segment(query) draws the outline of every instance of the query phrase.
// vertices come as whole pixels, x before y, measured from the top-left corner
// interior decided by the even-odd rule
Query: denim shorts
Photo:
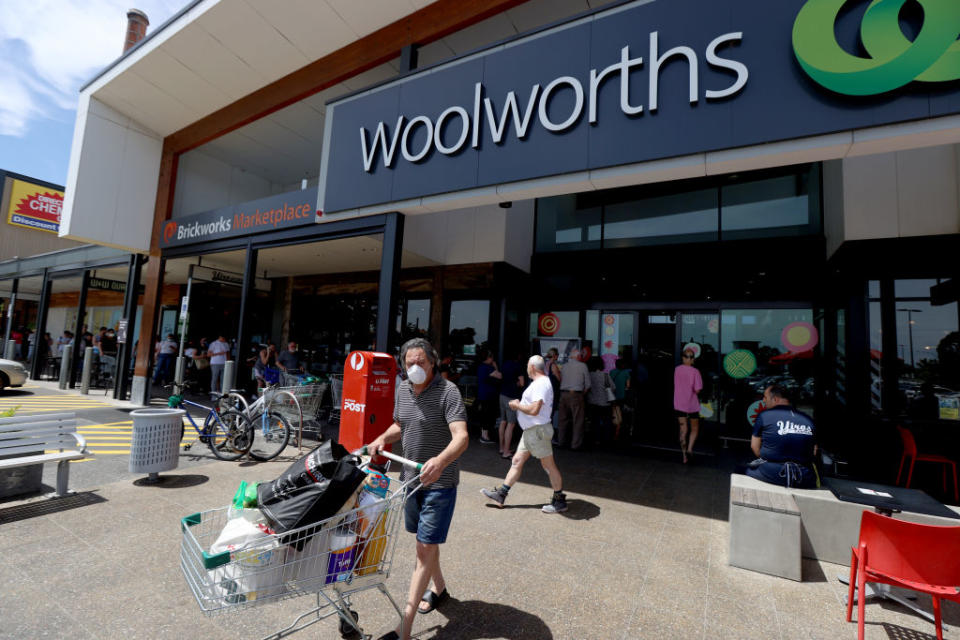
[[[441,544],[445,543],[454,511],[456,501],[457,487],[436,489],[425,488],[417,491],[407,498],[405,505],[405,527],[408,532],[417,534],[417,541],[424,544]]]

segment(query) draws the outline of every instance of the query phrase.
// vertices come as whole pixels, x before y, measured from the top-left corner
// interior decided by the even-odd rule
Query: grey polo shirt
[[[420,395],[416,395],[409,380],[403,380],[397,385],[393,420],[401,426],[404,457],[422,463],[440,454],[453,440],[449,425],[454,422],[467,420],[466,410],[460,393],[456,385],[435,372],[433,379]],[[459,484],[459,461],[455,460],[445,468],[436,482],[428,488],[450,488]],[[404,467],[402,479],[407,481],[415,472]]]
[[[560,387],[562,391],[585,391],[590,388],[591,384],[587,365],[578,360],[570,360],[562,367],[561,374],[562,378]]]

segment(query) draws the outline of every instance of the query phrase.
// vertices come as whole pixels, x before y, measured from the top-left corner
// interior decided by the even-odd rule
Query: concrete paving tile
[[[713,594],[706,600],[705,631],[705,638],[728,638],[768,640],[781,637],[779,621],[767,600],[753,598],[728,598]]]
[[[634,613],[634,620],[623,635],[614,637],[620,637],[624,640],[658,640],[672,638],[685,638],[694,639],[703,637],[703,620],[702,615],[684,615],[672,610],[666,610],[643,603],[637,607]]]
[[[715,566],[711,565],[708,573],[707,584],[708,592],[711,597],[716,595],[734,598],[751,598],[772,599],[773,588],[784,579],[730,566]]]
[[[659,566],[647,572],[640,595],[643,602],[650,606],[673,612],[679,615],[691,617],[701,620],[704,613],[704,603],[708,593],[706,576],[691,572],[682,566],[675,569],[663,566]]]
[[[43,585],[34,583],[23,583],[16,585],[4,584],[4,592],[0,600],[0,618],[2,625],[0,636],[7,638],[93,639],[99,637],[92,632],[96,628],[83,626],[74,615],[72,609],[64,608],[58,601],[51,602]]]

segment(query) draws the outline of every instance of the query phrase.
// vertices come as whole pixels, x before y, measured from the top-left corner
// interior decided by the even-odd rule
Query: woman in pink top
[[[682,356],[682,364],[675,367],[674,384],[674,410],[679,422],[679,440],[684,463],[688,463],[688,454],[692,454],[694,444],[698,435],[700,404],[698,393],[702,390],[703,384],[699,370],[692,366],[695,358],[694,352],[689,349],[685,349]],[[688,431],[689,422],[689,440],[687,439]]]

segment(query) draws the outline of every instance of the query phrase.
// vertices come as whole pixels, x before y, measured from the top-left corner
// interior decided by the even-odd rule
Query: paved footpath
[[[93,390],[87,395],[80,394],[78,390],[59,390],[57,383],[29,381],[23,388],[0,391],[0,412],[13,408],[17,415],[39,415],[57,413],[76,413],[79,432],[86,440],[91,457],[71,462],[70,486],[90,486],[127,478],[136,478],[127,472],[132,438],[132,420],[128,414],[139,406],[127,402],[115,401],[100,390]],[[181,443],[184,452],[179,465],[187,467],[208,463],[216,459],[206,446],[196,446],[197,434],[188,428]],[[55,484],[56,465],[44,465],[43,482],[50,491]]]
[[[501,481],[509,465],[493,449],[473,442],[462,460],[458,501],[448,541],[440,555],[452,598],[438,612],[416,618],[416,637],[443,639],[571,640],[660,638],[827,639],[855,637],[856,625],[844,622],[844,588],[835,578],[848,568],[805,559],[800,584],[727,566],[729,470],[714,461],[691,466],[638,454],[557,452],[571,509],[561,516],[540,513],[550,494],[543,471],[531,461],[503,510],[490,507],[478,492]],[[273,480],[301,454],[292,445],[275,461],[264,463],[216,461],[204,446],[181,452],[178,469],[161,475],[161,483],[147,486],[141,476],[127,472],[132,404],[57,390],[56,384],[32,383],[24,390],[0,394],[0,408],[19,405],[21,413],[76,411],[95,458],[71,465],[70,497],[54,499],[39,495],[0,502],[0,639],[259,639],[287,626],[314,601],[308,596],[205,618],[180,572],[181,517],[227,505],[239,482]],[[867,607],[867,639],[932,639],[933,626],[896,605],[872,604]],[[365,631],[377,637],[397,624],[391,608],[376,592],[365,592],[353,600]],[[414,537],[401,532],[387,589],[402,603],[414,560]],[[945,638],[960,639],[960,605],[944,603]],[[339,639],[336,620],[327,620],[293,637]],[[45,465],[44,484],[53,485],[55,465]],[[929,598],[918,601],[929,609]]]

